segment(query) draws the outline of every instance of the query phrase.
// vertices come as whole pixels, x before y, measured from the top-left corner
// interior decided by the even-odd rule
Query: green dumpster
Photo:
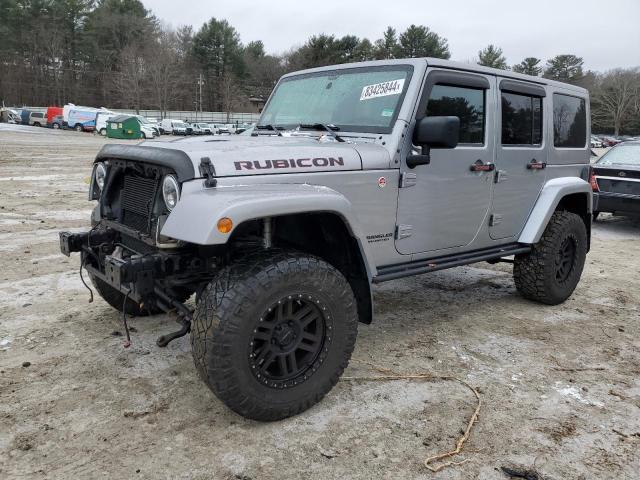
[[[107,119],[107,137],[119,139],[132,139],[153,138],[152,130],[142,127],[140,120],[134,116],[124,115],[118,115]]]

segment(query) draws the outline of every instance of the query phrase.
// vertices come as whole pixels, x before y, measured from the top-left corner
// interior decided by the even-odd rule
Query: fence
[[[150,119],[160,120],[164,118],[168,118],[178,120],[185,120],[189,122],[218,123],[231,123],[235,124],[248,123],[255,123],[259,118],[259,114],[255,113],[227,112],[208,112],[186,111],[167,111],[165,116],[158,110],[140,110],[138,114]],[[46,107],[34,107],[25,106],[21,107],[13,107],[17,110],[24,109],[35,112],[46,112]],[[129,109],[111,109],[117,113],[135,115],[137,111]]]

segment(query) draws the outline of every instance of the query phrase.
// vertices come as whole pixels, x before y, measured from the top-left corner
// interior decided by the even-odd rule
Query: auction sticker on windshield
[[[371,85],[363,87],[360,99],[360,101],[381,97],[400,94],[403,89],[405,79],[398,79]]]

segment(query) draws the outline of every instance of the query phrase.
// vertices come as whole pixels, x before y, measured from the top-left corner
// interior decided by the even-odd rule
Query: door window
[[[501,144],[505,145],[540,145],[542,142],[542,98],[507,92],[501,92],[502,116]]]
[[[485,118],[485,97],[483,89],[443,85],[434,85],[431,91],[427,105],[427,116],[456,116],[460,118],[459,144],[484,144]]]

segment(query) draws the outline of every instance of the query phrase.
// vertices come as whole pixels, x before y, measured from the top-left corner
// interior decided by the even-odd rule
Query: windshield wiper
[[[269,130],[275,132],[278,136],[282,136],[282,132],[280,130],[283,128],[270,124],[267,124],[263,125],[256,125],[255,129],[260,130]],[[259,135],[256,131],[255,135]]]
[[[322,131],[326,132],[338,142],[345,142],[345,140],[334,132],[340,128],[336,126],[331,124],[328,125],[320,123],[314,123],[312,124],[299,124],[297,128],[300,129],[309,129]]]

